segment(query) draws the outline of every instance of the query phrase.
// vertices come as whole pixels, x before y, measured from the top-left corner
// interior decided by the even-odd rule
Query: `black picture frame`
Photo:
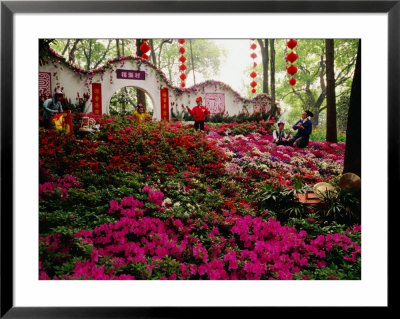
[[[1,142],[1,282],[1,318],[162,318],[191,317],[195,315],[210,313],[221,316],[227,312],[224,307],[209,309],[211,308],[171,307],[156,307],[152,308],[140,307],[37,307],[30,308],[14,307],[13,300],[13,163],[13,114],[12,110],[13,98],[13,18],[15,13],[105,13],[150,12],[171,13],[206,12],[210,13],[237,12],[253,13],[257,12],[274,13],[388,13],[388,19],[388,145],[388,212],[396,213],[395,188],[399,181],[399,159],[400,127],[397,123],[399,119],[400,65],[399,61],[400,33],[400,1],[274,1],[264,1],[259,1],[1,1]],[[249,309],[245,308],[235,309],[235,313],[250,318]],[[290,311],[297,314],[304,313],[310,309],[291,307]],[[388,233],[392,234],[389,227],[394,227],[394,223],[388,222]],[[388,303],[389,306],[385,310],[390,308],[390,297]],[[259,309],[252,307],[251,311]]]

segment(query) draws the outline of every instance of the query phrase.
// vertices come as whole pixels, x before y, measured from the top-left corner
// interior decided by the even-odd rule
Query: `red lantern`
[[[185,82],[182,82],[180,86],[183,88],[185,87]]]
[[[178,39],[178,43],[180,44],[184,44],[186,42],[185,39]]]
[[[296,79],[294,78],[292,78],[289,80],[289,84],[293,86],[296,84]]]
[[[297,73],[298,69],[295,65],[291,64],[293,65],[290,65],[287,69],[287,73],[293,76],[293,75]]]
[[[290,39],[287,43],[287,47],[289,47],[291,49],[295,48],[297,45],[297,41],[293,39]]]
[[[287,55],[287,60],[292,63],[296,61],[298,57],[298,55],[296,53],[292,52]]]
[[[180,76],[180,78],[183,82],[187,77],[186,74],[182,73]]]
[[[257,54],[253,52],[250,56],[253,60],[254,59],[257,57]]]
[[[185,56],[183,54],[179,59],[179,61],[183,63],[187,60]]]
[[[253,64],[253,68],[254,68],[258,65],[257,64],[255,61]]]
[[[181,71],[185,71],[187,68],[185,64],[181,64],[179,67],[179,68]]]
[[[256,89],[252,89],[251,91],[253,94],[256,93]]]
[[[186,50],[185,49],[183,46],[181,48],[180,46],[179,53],[184,54]]]
[[[151,48],[146,42],[143,42],[140,47],[140,51],[143,53],[147,53]]]
[[[250,83],[251,88],[252,86],[254,89],[257,85],[257,82],[253,81]]]
[[[250,77],[255,78],[257,75],[257,73],[253,71],[254,72],[250,73]]]
[[[254,50],[258,47],[257,46],[254,42],[253,45],[252,43],[250,47],[253,51]]]
[[[150,57],[146,54],[142,54],[141,58],[145,60],[148,60],[149,58]]]

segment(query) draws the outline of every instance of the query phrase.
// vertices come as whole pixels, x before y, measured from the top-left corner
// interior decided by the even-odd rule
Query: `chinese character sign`
[[[168,92],[168,88],[165,87],[161,89],[161,120],[164,120],[169,121],[169,101]]]
[[[225,113],[225,94],[223,93],[206,93],[205,96],[205,106],[209,109],[211,114]]]
[[[97,115],[101,115],[102,113],[102,96],[101,83],[92,83],[92,112]]]
[[[52,95],[51,84],[51,73],[49,72],[39,72],[39,94],[42,96],[49,97]]]
[[[145,80],[145,72],[143,71],[131,70],[127,70],[117,69],[116,71],[117,79],[124,79],[141,80]]]

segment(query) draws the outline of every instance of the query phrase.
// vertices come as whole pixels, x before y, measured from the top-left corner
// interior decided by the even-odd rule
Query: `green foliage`
[[[323,194],[322,200],[326,205],[319,210],[320,212],[326,220],[335,221],[342,224],[351,225],[355,223],[359,223],[361,221],[360,202],[359,194],[352,192],[342,190],[338,189],[337,191],[329,191]]]

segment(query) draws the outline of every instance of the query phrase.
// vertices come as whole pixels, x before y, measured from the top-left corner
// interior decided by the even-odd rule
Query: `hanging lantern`
[[[293,76],[293,75],[297,73],[298,69],[295,65],[291,64],[287,69],[287,73]]]
[[[151,49],[151,48],[148,43],[147,44],[148,39],[142,39],[143,43],[141,44],[139,48],[142,53],[141,58],[148,61],[149,57],[146,53],[150,51]]]
[[[287,43],[287,47],[291,48],[289,49],[294,49],[297,45],[297,41],[293,39],[290,39]]]
[[[297,81],[296,80],[293,76],[298,72],[298,68],[293,64],[298,58],[298,55],[293,50],[297,45],[297,41],[293,39],[290,39],[286,44],[287,48],[291,49],[292,50],[290,53],[286,54],[286,47],[285,49],[286,65],[287,69],[287,73],[291,75],[292,77],[289,81],[289,84],[293,86],[295,85]],[[288,66],[288,62],[291,62],[290,66]]]
[[[298,57],[298,55],[296,53],[292,52],[287,55],[287,60],[292,63],[296,61]]]
[[[148,42],[143,42],[140,47],[140,51],[143,53],[148,53],[146,52],[150,51],[151,47],[146,43]]]
[[[257,74],[255,71],[255,66],[256,68],[257,64],[254,60],[253,62],[253,70],[250,74],[250,76],[253,80],[250,84],[250,85],[252,88],[251,92],[255,95],[256,91],[255,87],[257,86],[257,82],[254,81],[255,77],[256,79]],[[251,42],[250,49],[254,51],[255,50],[257,49],[257,45],[254,39],[251,39]],[[250,55],[250,56],[253,60],[257,57],[257,54],[254,52],[253,51]]]
[[[180,46],[179,49],[179,53],[181,53],[182,54],[179,59],[179,60],[182,64],[179,66],[179,70],[182,72],[180,76],[181,81],[181,86],[183,89],[186,85],[185,82],[184,82],[187,77],[185,73],[184,73],[187,68],[185,64],[186,60],[187,60],[185,56],[184,55],[185,51],[186,51],[183,45],[186,42],[185,39],[178,39],[178,42]]]

